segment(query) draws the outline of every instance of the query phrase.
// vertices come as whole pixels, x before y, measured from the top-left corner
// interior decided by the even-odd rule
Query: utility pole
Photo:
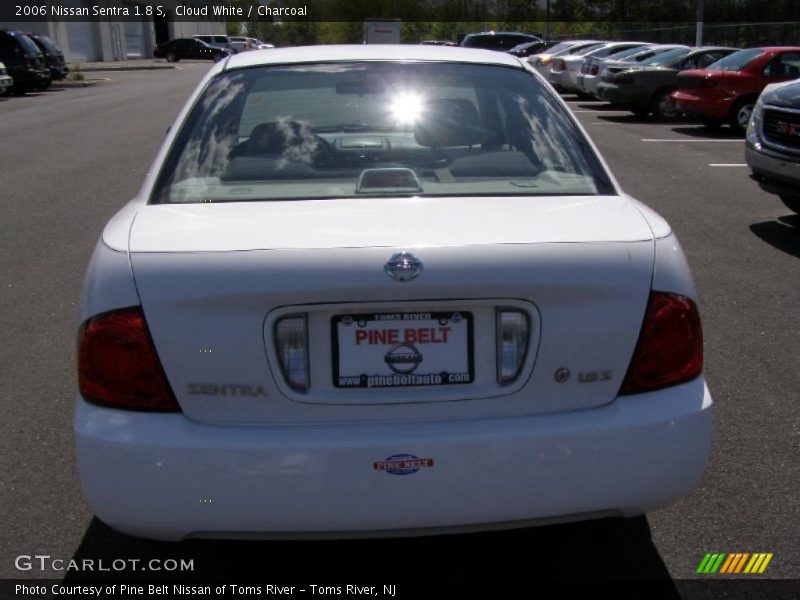
[[[696,33],[695,46],[703,46],[704,4],[704,0],[696,0]]]
[[[550,0],[546,0],[546,13],[545,36],[545,40],[551,40],[551,34],[550,11]]]

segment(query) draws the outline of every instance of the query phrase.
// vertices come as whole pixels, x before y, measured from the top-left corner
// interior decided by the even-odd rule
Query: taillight
[[[89,319],[80,327],[78,345],[79,388],[83,398],[90,402],[104,406],[123,409],[155,411],[180,411],[156,352],[141,307],[131,307],[102,314]]]
[[[650,295],[644,321],[635,352],[619,394],[631,394],[644,392],[675,385],[692,380],[701,374],[703,362],[703,341],[701,324],[697,305],[688,297],[676,294],[653,291]]]
[[[497,366],[497,380],[501,385],[513,382],[518,376],[522,368],[527,352],[530,325],[527,314],[521,310],[511,309],[498,309],[496,313],[496,344]]]
[[[276,348],[284,378],[293,389],[300,392],[306,392],[310,386],[307,333],[307,320],[305,315],[293,315],[281,319],[276,323],[274,333]]]
[[[595,64],[594,64],[590,66],[589,74],[592,75],[597,75],[599,72],[599,65]]]
[[[553,61],[553,65],[552,70],[557,71],[559,71],[564,70],[565,64],[564,60],[562,59],[557,59]]]

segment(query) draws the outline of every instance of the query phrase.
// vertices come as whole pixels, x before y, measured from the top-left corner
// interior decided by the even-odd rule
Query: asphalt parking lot
[[[570,107],[597,144],[625,190],[661,213],[672,225],[683,244],[698,287],[706,344],[706,375],[717,407],[711,464],[698,489],[681,503],[638,519],[552,526],[512,532],[416,539],[330,542],[198,542],[167,544],[128,538],[93,520],[80,495],[73,457],[71,422],[73,408],[76,317],[84,268],[104,224],[138,189],[167,127],[208,64],[181,63],[181,70],[114,73],[111,82],[94,88],[57,90],[21,98],[0,98],[0,324],[3,334],[0,349],[0,400],[4,409],[0,450],[3,535],[0,544],[0,577],[61,577],[59,571],[15,570],[15,556],[45,554],[58,558],[192,558],[197,575],[262,575],[267,569],[273,578],[374,576],[395,565],[412,561],[420,569],[410,574],[468,577],[611,576],[692,577],[705,552],[772,552],[769,576],[800,579],[800,502],[800,365],[797,348],[800,337],[800,218],[750,180],[744,163],[742,138],[725,131],[709,132],[689,122],[661,123],[608,109],[607,105],[568,98]],[[444,569],[450,562],[462,566],[457,574]],[[530,548],[523,556],[511,547]]]

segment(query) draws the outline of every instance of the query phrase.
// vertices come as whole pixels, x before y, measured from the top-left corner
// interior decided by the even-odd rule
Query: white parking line
[[[709,163],[710,168],[711,167],[745,167],[749,166],[747,164],[737,163]]]
[[[655,138],[642,138],[641,142],[666,143],[670,142],[691,143],[735,143],[742,144],[745,139],[685,139],[665,138],[661,139]]]

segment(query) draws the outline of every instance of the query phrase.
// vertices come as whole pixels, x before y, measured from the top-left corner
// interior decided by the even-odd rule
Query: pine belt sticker
[[[435,461],[431,458],[420,458],[411,454],[395,454],[381,461],[376,461],[373,465],[374,470],[381,471],[394,475],[407,475],[415,473],[423,468],[432,468]]]

